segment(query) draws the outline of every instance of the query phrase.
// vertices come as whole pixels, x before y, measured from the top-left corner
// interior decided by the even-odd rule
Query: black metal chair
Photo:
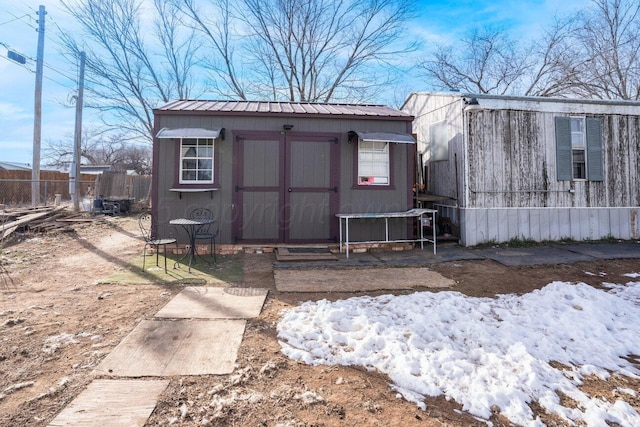
[[[160,238],[158,232],[158,226],[154,227],[153,218],[150,213],[144,213],[139,216],[139,224],[142,235],[145,241],[145,244],[143,252],[143,271],[145,271],[146,255],[146,250],[148,246],[155,247],[156,253],[156,266],[159,266],[159,258],[160,246],[163,246],[164,265],[165,273],[167,273],[166,247],[170,244],[176,244],[176,254],[178,249],[177,240],[174,236],[176,233],[169,232],[168,237]]]
[[[217,262],[216,253],[216,246],[215,241],[219,233],[219,222],[213,222],[215,223],[205,224],[199,227],[195,232],[195,241],[200,240],[209,240],[210,246],[210,253],[214,260],[214,262]],[[212,211],[206,208],[197,208],[190,212],[190,219],[201,219],[214,220],[214,216]]]

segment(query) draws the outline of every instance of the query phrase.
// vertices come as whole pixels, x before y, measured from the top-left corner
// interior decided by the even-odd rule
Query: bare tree
[[[151,151],[148,144],[142,145],[128,140],[126,135],[122,133],[108,133],[94,129],[83,131],[81,143],[81,154],[82,164],[91,165],[111,165],[117,170],[134,170],[140,174],[149,174],[151,170]],[[74,137],[70,135],[63,139],[46,141],[43,148],[43,162],[49,166],[60,168],[68,168],[73,161],[74,145]]]
[[[194,0],[173,0],[197,30],[205,37],[212,51],[210,65],[218,84],[212,88],[221,95],[241,99],[254,97],[262,99],[321,102],[336,101],[363,101],[384,83],[389,63],[416,46],[402,42],[405,24],[413,17],[412,0],[241,0],[234,2],[227,0],[212,0],[204,7],[205,2]]]
[[[87,51],[86,68],[87,81],[84,106],[102,111],[102,117],[107,125],[136,137],[151,141],[153,125],[152,109],[162,103],[178,98],[187,98],[193,87],[191,72],[196,63],[195,55],[197,51],[194,34],[181,27],[177,14],[169,3],[162,0],[153,0],[153,11],[144,10],[144,0],[60,0],[67,12],[78,21],[84,32],[81,37],[71,34],[61,34],[63,45],[68,55],[76,59],[81,51]],[[143,29],[142,20],[148,20],[150,16],[154,19],[152,29]]]
[[[451,46],[441,45],[436,47],[431,59],[424,61],[422,66],[427,76],[443,89],[458,89],[475,93],[488,93],[505,94],[513,91],[529,67],[526,58],[518,49],[517,43],[511,39],[505,29],[486,27],[481,29],[474,29],[460,40],[458,44]]]
[[[526,47],[523,42],[517,43],[503,30],[475,30],[453,46],[438,46],[429,59],[423,62],[424,73],[437,87],[462,89],[468,92],[541,96],[578,96],[588,98],[615,99],[640,99],[640,3],[634,0],[592,0],[591,7],[565,19],[557,19]]]
[[[579,71],[579,84],[574,92],[580,95],[592,98],[636,100],[640,99],[640,33],[640,4],[635,0],[592,0],[592,7],[581,16],[581,25],[574,44],[574,52],[584,59]]]
[[[528,59],[528,66],[522,78],[521,90],[519,95],[553,97],[566,96],[578,85],[578,70],[582,63],[581,57],[575,53],[571,47],[573,43],[576,32],[577,21],[575,16],[563,19],[555,18],[550,26],[542,31],[540,39],[534,40],[526,50]]]

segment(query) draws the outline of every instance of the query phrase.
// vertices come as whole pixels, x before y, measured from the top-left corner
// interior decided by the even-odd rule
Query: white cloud
[[[31,118],[32,114],[24,110],[22,106],[17,105],[13,103],[3,102],[0,101],[0,122],[5,121],[21,120]]]

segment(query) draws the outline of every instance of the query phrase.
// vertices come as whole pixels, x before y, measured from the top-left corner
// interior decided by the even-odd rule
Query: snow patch
[[[542,289],[521,296],[503,295],[494,299],[469,297],[457,292],[425,292],[399,296],[359,297],[332,302],[326,300],[304,303],[285,312],[277,328],[282,350],[288,357],[314,365],[357,365],[387,373],[401,396],[424,409],[424,397],[443,395],[458,402],[472,415],[487,420],[495,407],[513,423],[529,426],[542,426],[542,421],[534,416],[528,404],[536,400],[547,412],[556,414],[570,423],[640,425],[640,414],[622,400],[606,401],[587,395],[578,388],[583,376],[594,374],[605,379],[612,373],[639,378],[640,370],[623,357],[640,353],[640,282],[608,285],[609,291],[598,290],[584,283],[553,282]],[[562,393],[577,403],[577,408],[563,407],[557,392]],[[557,361],[566,368],[555,368],[549,364]]]

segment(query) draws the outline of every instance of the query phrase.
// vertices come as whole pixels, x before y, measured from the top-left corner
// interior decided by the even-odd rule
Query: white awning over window
[[[215,139],[219,137],[221,134],[224,139],[224,128],[218,129],[190,128],[177,128],[175,129],[163,128],[157,133],[156,138],[160,139],[183,138],[210,138]]]
[[[411,135],[407,134],[384,132],[369,132],[351,131],[350,134],[354,134],[358,136],[359,139],[363,141],[388,142],[414,144],[416,143],[415,139]]]

